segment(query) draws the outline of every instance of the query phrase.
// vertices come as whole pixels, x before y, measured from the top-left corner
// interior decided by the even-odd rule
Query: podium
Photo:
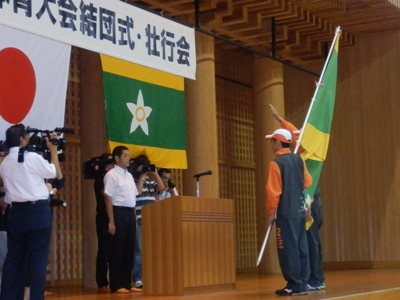
[[[146,206],[142,208],[142,254],[144,291],[144,295],[180,295],[231,290],[236,289],[234,230],[234,205],[233,200],[198,197],[180,196],[175,196]]]

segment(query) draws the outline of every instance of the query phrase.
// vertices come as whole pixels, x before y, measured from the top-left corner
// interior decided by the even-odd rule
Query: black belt
[[[118,206],[113,206],[113,209],[128,210],[135,211],[135,207]]]
[[[11,206],[25,206],[39,204],[45,204],[50,205],[50,201],[47,199],[43,200],[32,201],[22,202],[12,202]]]

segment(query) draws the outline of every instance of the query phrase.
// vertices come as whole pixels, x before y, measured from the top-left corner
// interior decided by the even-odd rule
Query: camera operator
[[[98,286],[98,291],[102,293],[108,292],[109,281],[107,277],[110,251],[111,251],[112,237],[108,231],[108,219],[104,194],[104,176],[109,170],[113,168],[112,157],[111,153],[103,153],[99,158],[99,164],[96,166],[97,168],[94,180],[94,189],[96,200],[96,228],[98,243],[98,247],[96,259],[96,282]]]
[[[24,299],[24,285],[27,277],[23,275],[28,274],[28,279],[31,284],[30,299],[35,300],[43,299],[50,242],[51,224],[51,211],[49,203],[49,194],[44,179],[58,177],[61,173],[57,152],[57,146],[50,141],[58,140],[57,133],[50,133],[50,138],[45,138],[47,147],[50,151],[50,163],[39,154],[25,151],[25,147],[29,144],[30,137],[23,124],[16,124],[6,130],[6,142],[10,149],[9,153],[5,158],[0,167],[0,174],[6,194],[6,202],[11,204],[8,237],[8,251],[3,268],[3,279],[0,299]],[[26,273],[21,274],[21,270],[26,270]]]
[[[65,209],[66,202],[54,198],[59,190],[61,190],[64,186],[65,182],[65,178],[62,173],[60,167],[60,172],[57,176],[57,178],[51,179],[45,179],[45,183],[48,190],[49,196],[49,204],[51,208],[51,215],[53,211],[53,207],[60,205],[64,206]],[[30,300],[30,290],[31,284],[30,279],[30,275],[31,274],[27,273],[27,278],[25,284],[24,296],[24,300]],[[44,296],[53,294],[51,293],[53,292],[44,291]],[[42,153],[38,153],[42,155],[44,154]]]
[[[143,206],[150,204],[156,201],[156,194],[164,189],[164,184],[157,172],[154,165],[151,165],[150,160],[144,155],[140,155],[134,159],[133,163],[130,167],[130,170],[136,182],[138,190],[142,190],[140,194],[136,196],[136,206],[137,224],[135,241],[133,270],[132,274],[133,288],[134,291],[143,291],[142,274],[142,249],[141,226],[141,210]],[[149,176],[153,177],[156,180],[151,180]]]
[[[2,192],[0,192],[0,292],[1,290],[1,281],[3,266],[7,251],[7,239],[6,226],[7,216],[6,212],[7,206],[7,202],[6,204],[4,200],[5,194],[2,190]],[[0,166],[5,156],[5,152],[1,148],[0,157]],[[3,144],[2,141],[0,147],[4,145]]]
[[[172,196],[177,196],[179,195],[176,188],[174,182],[173,184],[171,170],[166,168],[162,168],[158,170],[158,173],[160,177],[164,184],[164,190],[157,196],[157,200],[163,200]]]
[[[3,266],[7,251],[7,236],[6,229],[7,223],[6,225],[8,213],[8,211],[6,215],[7,205],[4,200],[5,194],[4,192],[0,192],[0,292],[1,290],[1,281]],[[5,156],[5,152],[0,152],[0,166]]]

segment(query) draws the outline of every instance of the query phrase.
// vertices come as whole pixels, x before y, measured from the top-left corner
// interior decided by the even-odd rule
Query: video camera
[[[153,164],[145,164],[143,165],[142,166],[142,171],[140,172],[144,173],[151,172],[155,172],[155,165]]]
[[[173,181],[171,180],[173,179],[169,179],[168,182],[168,188],[173,189],[176,187]]]
[[[69,128],[63,128],[65,127],[60,128],[58,127],[53,130],[43,130],[34,128],[27,126],[26,130],[27,134],[32,133],[34,134],[30,137],[29,143],[26,148],[27,151],[35,152],[41,154],[46,160],[50,161],[51,158],[50,151],[47,145],[45,138],[50,136],[51,133],[54,132],[58,135],[60,135],[63,133],[74,133],[74,130]],[[63,137],[59,139],[50,139],[50,141],[53,145],[57,145],[57,151],[65,151],[66,147],[66,141]],[[63,153],[58,154],[59,160],[61,162],[65,161],[65,154]],[[40,132],[43,135],[39,135]]]
[[[114,163],[112,158],[99,156],[101,157],[94,157],[83,163],[83,173],[84,179],[94,179],[99,176],[104,176],[106,172],[106,166]]]

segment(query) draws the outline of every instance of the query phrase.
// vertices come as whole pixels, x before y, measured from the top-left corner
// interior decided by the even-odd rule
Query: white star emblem
[[[148,106],[145,106],[144,103],[143,96],[141,90],[139,90],[139,92],[137,100],[137,104],[131,103],[126,103],[128,108],[132,114],[133,118],[131,124],[130,133],[134,132],[139,126],[140,126],[145,134],[148,135],[148,126],[147,119],[151,113],[152,112],[152,108]]]
[[[313,197],[312,199],[311,196],[308,194],[306,194],[306,200],[305,198],[306,202],[305,204],[305,208],[307,211],[313,201]]]

